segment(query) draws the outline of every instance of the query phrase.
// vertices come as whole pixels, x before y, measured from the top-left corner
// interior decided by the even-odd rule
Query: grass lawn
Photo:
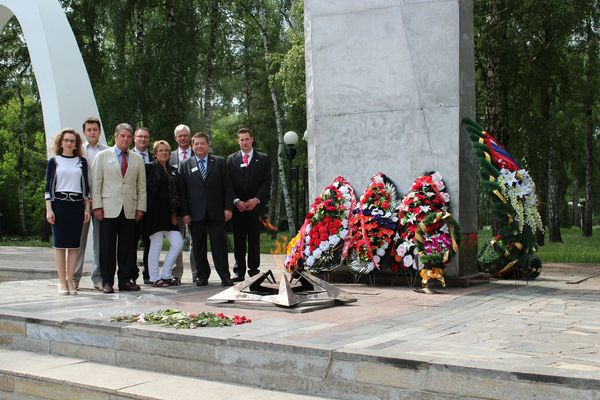
[[[561,230],[563,243],[551,243],[546,240],[546,245],[537,251],[543,262],[566,263],[587,263],[600,264],[600,230],[594,230],[592,237],[583,237],[580,230],[576,228],[565,228]],[[290,238],[288,234],[279,234],[274,241],[269,234],[261,233],[261,251],[264,253],[270,253],[281,254],[285,253],[287,244]],[[43,247],[50,247],[50,243],[41,241],[36,238],[8,237],[0,237],[0,246],[20,246]],[[492,235],[490,230],[479,230],[479,242],[480,246],[485,241],[490,239]],[[232,249],[232,245],[233,241],[230,233],[229,235],[230,252]]]
[[[543,262],[566,263],[587,263],[600,264],[600,231],[595,229],[591,237],[583,237],[580,229],[576,228],[561,228],[562,243],[552,243],[548,241],[548,235],[546,234],[545,246],[538,248],[538,254]],[[490,240],[492,236],[491,230],[479,230],[479,247],[487,240]]]

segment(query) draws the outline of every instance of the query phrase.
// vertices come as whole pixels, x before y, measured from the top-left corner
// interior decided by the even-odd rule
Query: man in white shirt
[[[234,189],[233,212],[232,224],[234,241],[234,252],[236,264],[232,271],[236,274],[233,278],[234,282],[244,281],[247,269],[249,275],[253,276],[259,273],[260,259],[260,225],[259,220],[264,211],[270,196],[271,180],[271,163],[268,155],[254,149],[254,137],[251,128],[241,128],[237,133],[237,141],[240,146],[240,150],[228,156],[227,165]]]
[[[150,140],[150,131],[146,127],[141,127],[136,130],[134,136],[134,148],[131,150],[138,155],[143,159],[145,164],[150,163],[154,161],[154,156],[148,148]]]
[[[178,148],[172,151],[169,162],[169,164],[178,169],[180,164],[193,156],[191,145],[191,130],[187,125],[181,124],[174,129],[174,136],[175,140],[178,144]],[[175,266],[172,271],[173,277],[174,277],[173,282],[177,285],[181,280],[183,273],[183,251],[177,258]],[[194,251],[193,250],[193,245],[190,254],[190,260],[193,282],[197,283],[198,279],[197,275]],[[187,225],[183,223],[182,219],[178,217],[178,222],[180,230],[183,236],[188,240],[190,236],[188,231]]]
[[[175,128],[174,132],[174,136],[175,140],[178,144],[178,148],[171,152],[171,154],[169,162],[173,167],[178,168],[180,163],[193,156],[191,145],[191,130],[187,125],[181,124]]]
[[[93,258],[91,274],[92,283],[97,290],[102,290],[102,279],[99,266],[99,221],[92,215],[89,222],[83,224],[80,242],[80,247],[76,262],[76,269],[74,275],[74,285],[77,289],[83,273],[83,268],[90,222],[93,224]],[[101,123],[99,119],[95,117],[88,117],[83,124],[83,133],[86,139],[84,146],[85,157],[87,158],[89,171],[88,175],[90,190],[92,189],[93,176],[92,173],[94,160],[99,151],[107,149],[107,146],[99,142],[101,131]]]

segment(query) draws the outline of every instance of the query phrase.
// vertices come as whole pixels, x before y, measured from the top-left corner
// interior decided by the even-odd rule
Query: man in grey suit
[[[191,158],[193,155],[192,149],[190,145],[191,135],[190,129],[187,125],[181,124],[174,129],[174,136],[175,140],[178,144],[178,148],[171,152],[169,163],[171,165],[175,168],[179,168],[180,164]],[[180,282],[183,275],[183,251],[177,257],[175,266],[172,271],[173,279],[171,284],[179,285]],[[198,280],[194,250],[192,246],[190,253],[190,265],[192,273],[192,279],[195,284]],[[181,218],[178,218],[178,224],[181,232],[184,238],[189,238],[189,232],[186,225]]]
[[[193,247],[196,258],[196,267],[198,274],[197,286],[206,286],[211,272],[207,256],[207,232],[210,239],[212,257],[214,265],[223,286],[233,286],[229,270],[227,242],[225,224],[232,217],[233,197],[233,189],[224,158],[208,153],[210,143],[209,136],[204,133],[196,133],[191,141],[195,156],[180,164],[179,171],[184,181],[186,192],[186,198],[189,214],[183,217],[185,223],[190,225]]]
[[[79,288],[79,284],[83,273],[83,269],[85,258],[85,253],[87,242],[90,223],[93,225],[93,256],[91,276],[92,282],[94,286],[97,290],[102,290],[102,279],[99,266],[99,221],[93,215],[88,222],[83,224],[80,242],[80,247],[76,262],[76,267],[74,275],[74,284],[75,288]],[[92,190],[93,174],[93,165],[96,155],[101,151],[109,147],[99,142],[101,131],[101,123],[99,119],[94,117],[88,117],[83,124],[83,132],[86,138],[86,143],[84,144],[85,156],[87,159],[89,168],[88,175],[90,186]]]

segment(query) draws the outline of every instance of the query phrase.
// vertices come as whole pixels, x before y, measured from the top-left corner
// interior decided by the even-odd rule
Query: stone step
[[[135,369],[101,364],[77,358],[35,353],[23,351],[0,349],[0,399],[58,399],[62,400],[97,399],[115,400],[134,399],[162,399],[195,400],[199,398],[215,400],[243,399],[280,400],[314,400],[322,398],[238,385]]]
[[[112,381],[105,376],[122,376],[118,372],[102,375],[93,371],[96,365],[116,371],[136,371],[134,376],[167,377],[175,382],[188,379],[222,387],[258,387],[266,393],[272,391],[351,400],[399,399],[442,400],[539,398],[550,399],[600,399],[600,380],[587,378],[584,371],[575,376],[552,375],[511,371],[515,364],[507,364],[505,370],[487,368],[487,362],[475,367],[436,363],[423,359],[396,358],[373,354],[373,351],[338,349],[324,345],[303,346],[280,342],[275,337],[277,330],[274,326],[253,327],[255,337],[244,337],[244,326],[227,328],[173,329],[95,320],[75,319],[60,321],[0,314],[0,347],[3,351],[21,350],[43,353],[40,357],[66,356],[70,360],[65,370],[87,371],[86,379],[102,377],[99,382]],[[114,397],[116,390],[130,390],[130,386],[148,388],[143,397],[133,397],[137,392],[124,398],[148,398],[152,395],[163,395],[162,388],[168,384],[162,378],[159,385],[150,378],[130,383],[117,380],[114,386],[99,391],[101,399],[107,393]],[[19,374],[8,378],[0,376],[0,386],[13,390],[23,385],[33,391],[38,382],[26,375],[26,380],[22,382]],[[52,375],[51,388],[59,393],[49,399],[61,398],[60,376]],[[19,353],[0,353],[0,372],[7,365],[5,355]],[[77,390],[87,390],[89,383],[75,381]],[[0,391],[0,398],[23,398],[2,396]],[[89,398],[75,395],[70,398]],[[24,365],[37,365],[27,361]],[[123,377],[132,375],[122,372]]]

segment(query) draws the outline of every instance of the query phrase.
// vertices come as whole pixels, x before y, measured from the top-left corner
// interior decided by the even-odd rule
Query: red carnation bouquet
[[[313,202],[303,224],[293,242],[293,246],[289,252],[284,265],[288,271],[293,271],[302,267],[313,273],[328,272],[336,268],[347,256],[351,231],[349,221],[350,214],[356,203],[354,192],[349,183],[342,177],[337,177],[332,184],[325,187],[321,193]]]
[[[354,233],[352,238],[349,268],[355,274],[368,274],[376,268],[380,270],[380,264],[385,255],[397,228],[398,218],[396,211],[397,205],[397,198],[395,185],[381,172],[371,178],[371,183],[365,190],[358,205],[354,210],[351,219],[351,223],[354,228]]]

